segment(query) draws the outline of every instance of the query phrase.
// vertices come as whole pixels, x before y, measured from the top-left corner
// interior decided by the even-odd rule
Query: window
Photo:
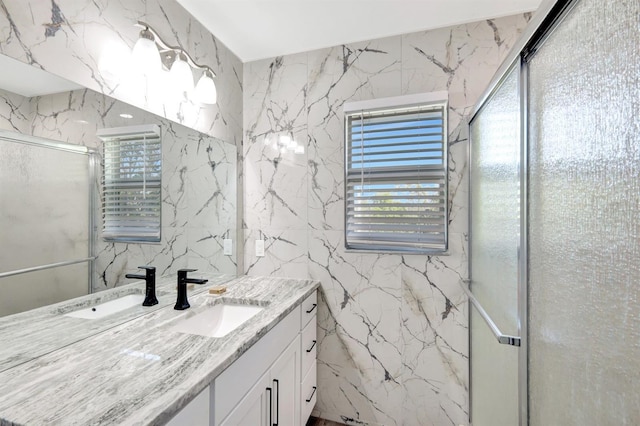
[[[447,250],[447,175],[446,134],[447,108],[446,93],[418,95],[345,104],[346,177],[345,190],[345,239],[347,249],[406,252],[441,253]]]
[[[103,238],[108,241],[133,242],[160,242],[161,208],[161,145],[160,128],[154,124],[150,126],[135,126],[98,130],[98,136],[103,140],[104,150],[103,197],[102,201],[103,227]]]

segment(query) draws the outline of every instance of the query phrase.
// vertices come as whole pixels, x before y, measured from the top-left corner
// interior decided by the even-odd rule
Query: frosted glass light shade
[[[193,76],[191,68],[186,61],[181,59],[180,55],[177,55],[176,59],[172,65],[169,73],[170,81],[174,93],[181,97],[186,92],[188,96],[194,89],[194,85]]]
[[[154,41],[153,40],[153,34],[149,36],[149,32],[145,30],[140,32],[140,37],[134,46],[132,53],[132,59],[135,72],[139,72],[147,76],[152,75],[160,71],[162,66],[160,54]]]
[[[115,83],[121,82],[129,72],[128,66],[130,65],[132,52],[128,46],[123,42],[119,42],[114,40],[106,43],[100,56],[99,65],[99,69],[102,76],[104,76],[107,81]]]
[[[214,81],[207,71],[205,71],[199,80],[195,88],[195,97],[198,102],[205,104],[215,104],[217,101],[217,92]]]

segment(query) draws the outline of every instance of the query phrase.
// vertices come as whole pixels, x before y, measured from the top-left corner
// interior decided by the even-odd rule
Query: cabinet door
[[[273,400],[273,390],[271,386],[269,373],[265,373],[242,400],[231,412],[221,424],[221,426],[271,426],[269,407],[270,400]]]
[[[208,386],[186,406],[173,417],[167,424],[167,426],[179,426],[183,425],[198,426],[208,426],[210,423],[210,387]]]
[[[273,399],[273,426],[296,426],[300,418],[300,337],[298,336],[287,348],[273,365],[271,369],[271,386],[274,390]]]

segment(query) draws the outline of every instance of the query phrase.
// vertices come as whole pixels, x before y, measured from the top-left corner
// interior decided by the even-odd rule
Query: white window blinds
[[[345,231],[347,249],[414,252],[444,252],[447,248],[447,167],[446,144],[446,102],[435,104],[431,102],[427,105],[368,111],[364,110],[347,112],[345,117],[346,139]]]
[[[103,196],[102,201],[103,225],[103,238],[108,241],[137,242],[159,242],[161,222],[161,140],[159,127],[155,125],[149,126],[135,126],[100,130],[97,135],[103,140],[104,150]]]

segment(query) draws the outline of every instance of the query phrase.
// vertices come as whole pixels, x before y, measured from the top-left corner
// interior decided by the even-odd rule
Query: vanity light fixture
[[[144,27],[141,31],[138,39],[133,48],[132,55],[132,59],[134,63],[135,70],[147,76],[153,75],[161,70],[161,66],[162,66],[160,54],[156,46],[154,34],[150,31],[148,27]]]
[[[194,95],[196,101],[205,104],[215,104],[217,101],[217,91],[213,79],[214,75],[210,68],[207,67],[203,73],[196,86]]]
[[[215,104],[217,100],[217,92],[213,79],[215,75],[209,66],[197,64],[182,47],[170,46],[162,40],[154,29],[142,21],[138,21],[136,25],[142,28],[140,36],[133,49],[132,55],[135,66],[148,76],[157,71],[161,71],[164,66],[169,72],[169,79],[173,92],[177,94],[181,100],[185,98],[204,104]],[[194,70],[202,73],[194,90]]]
[[[187,64],[185,55],[181,50],[175,57],[175,59],[170,69],[169,74],[170,84],[172,85],[172,89],[179,99],[182,99],[182,96],[190,96],[194,89],[193,76],[190,66]]]

